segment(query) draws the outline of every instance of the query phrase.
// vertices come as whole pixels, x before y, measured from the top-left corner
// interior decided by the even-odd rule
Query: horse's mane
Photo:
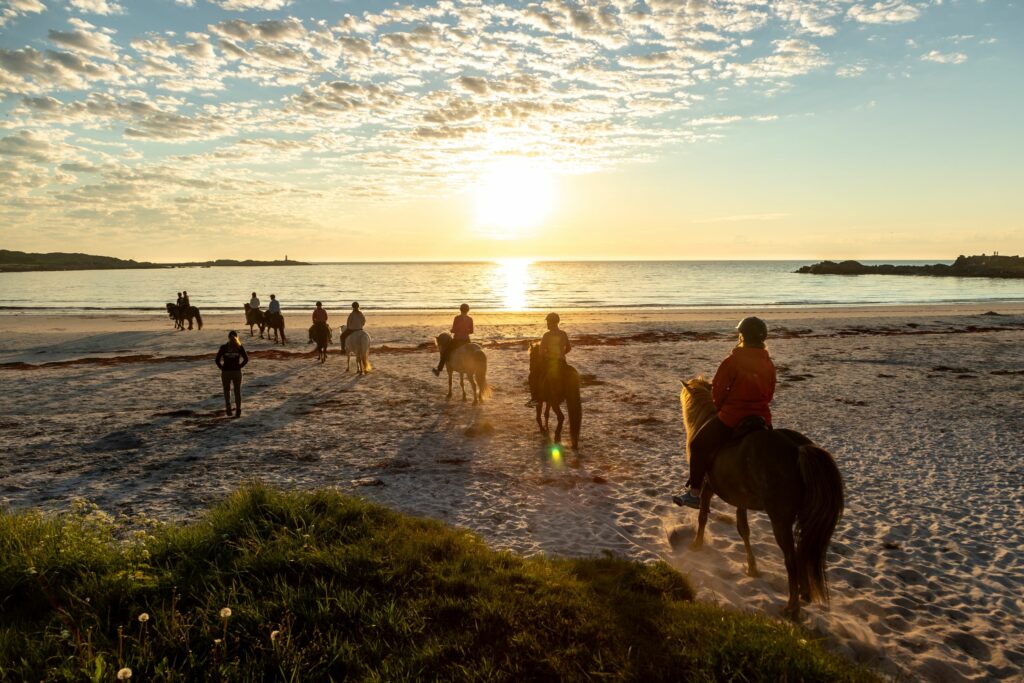
[[[693,432],[688,435],[688,442],[700,427],[704,425],[716,412],[711,391],[713,385],[701,375],[684,383],[684,389],[681,396],[684,422],[689,422],[688,429]],[[686,419],[689,411],[689,420]]]

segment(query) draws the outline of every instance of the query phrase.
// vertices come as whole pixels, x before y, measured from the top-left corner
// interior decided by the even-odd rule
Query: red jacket
[[[776,369],[766,349],[737,346],[721,364],[713,380],[712,395],[720,419],[729,427],[734,427],[745,417],[752,415],[760,415],[771,425],[771,413],[769,404],[773,398],[776,382]]]

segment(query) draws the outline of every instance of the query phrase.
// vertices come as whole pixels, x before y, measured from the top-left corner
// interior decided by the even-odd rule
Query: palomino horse
[[[320,363],[324,363],[327,359],[327,354],[329,346],[332,340],[332,331],[330,327],[326,322],[321,323],[314,323],[310,329],[310,336],[316,344],[316,349],[317,357]]]
[[[193,330],[193,320],[196,324],[198,329],[201,330],[203,326],[200,310],[194,306],[185,307],[172,303],[167,303],[166,306],[169,318],[175,321],[175,329],[185,330],[184,322],[188,320],[188,329]]]
[[[260,330],[260,335],[262,339],[265,326],[264,319],[264,315],[263,311],[257,308],[252,308],[249,303],[245,303],[244,307],[246,319],[246,323],[250,328],[250,336],[254,336],[254,326],[258,326]]]
[[[532,396],[540,398],[536,406],[536,421],[542,433],[548,436],[550,411],[554,409],[557,419],[554,440],[555,444],[560,442],[564,419],[560,405],[565,401],[569,413],[570,431],[573,449],[578,450],[582,413],[580,390],[580,377],[575,368],[563,362],[556,377],[547,376],[548,370],[545,362],[541,355],[541,342],[530,343],[529,353],[530,367],[529,379]],[[543,408],[544,414],[543,422],[541,417]]]
[[[285,323],[282,313],[273,313],[268,311],[263,313],[264,325],[267,329],[267,338],[270,339],[270,330],[274,333],[273,341],[278,342],[279,340],[282,345],[286,343],[285,332]]]
[[[452,378],[454,371],[459,373],[463,401],[467,400],[464,382],[468,374],[473,392],[473,405],[481,402],[491,393],[486,380],[487,362],[485,353],[479,345],[474,343],[466,343],[454,350],[449,357],[446,366],[448,374],[448,391],[447,398],[452,398]],[[442,333],[435,338],[436,347],[443,354],[445,350],[454,340],[449,333]]]
[[[775,538],[783,553],[788,577],[789,601],[782,614],[794,620],[800,615],[800,600],[827,603],[829,598],[826,571],[826,553],[830,539],[844,509],[844,487],[840,473],[831,455],[798,432],[784,429],[755,431],[719,450],[702,489],[697,534],[691,548],[701,548],[711,499],[714,494],[737,508],[737,528],[746,549],[748,576],[758,576],[758,569],[750,546],[747,510],[767,511]],[[711,384],[701,377],[683,383],[681,395],[682,413],[687,435],[687,453],[693,436],[717,412],[712,400]]]
[[[347,359],[346,372],[350,370],[352,356],[355,355],[357,366],[357,374],[360,375],[366,374],[372,370],[372,365],[369,359],[369,354],[371,338],[365,330],[358,330],[352,332],[345,340],[341,350],[345,354]],[[341,329],[342,334],[345,330],[345,325]]]

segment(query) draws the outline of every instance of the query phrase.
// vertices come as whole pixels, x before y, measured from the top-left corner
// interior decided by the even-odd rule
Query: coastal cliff
[[[960,255],[952,265],[943,264],[917,265],[865,265],[857,261],[850,260],[840,262],[824,261],[813,265],[800,267],[796,273],[823,275],[857,275],[866,274],[962,277],[1017,278],[1024,279],[1024,258],[1017,256],[982,255],[978,256],[966,256]]]

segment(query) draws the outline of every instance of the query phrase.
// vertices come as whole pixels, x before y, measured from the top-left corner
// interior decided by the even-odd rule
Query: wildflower
[[[138,617],[138,621],[142,623],[146,623],[149,619],[150,618],[148,614],[149,613],[142,612]]]
[[[272,643],[275,642],[280,635],[280,631],[278,630],[273,630],[270,634],[270,639]]]
[[[226,620],[231,617],[232,613],[231,609],[229,607],[225,607],[221,609],[219,614],[221,618]]]
[[[117,672],[117,679],[121,681],[128,680],[132,677],[132,671],[129,667],[124,667]]]

